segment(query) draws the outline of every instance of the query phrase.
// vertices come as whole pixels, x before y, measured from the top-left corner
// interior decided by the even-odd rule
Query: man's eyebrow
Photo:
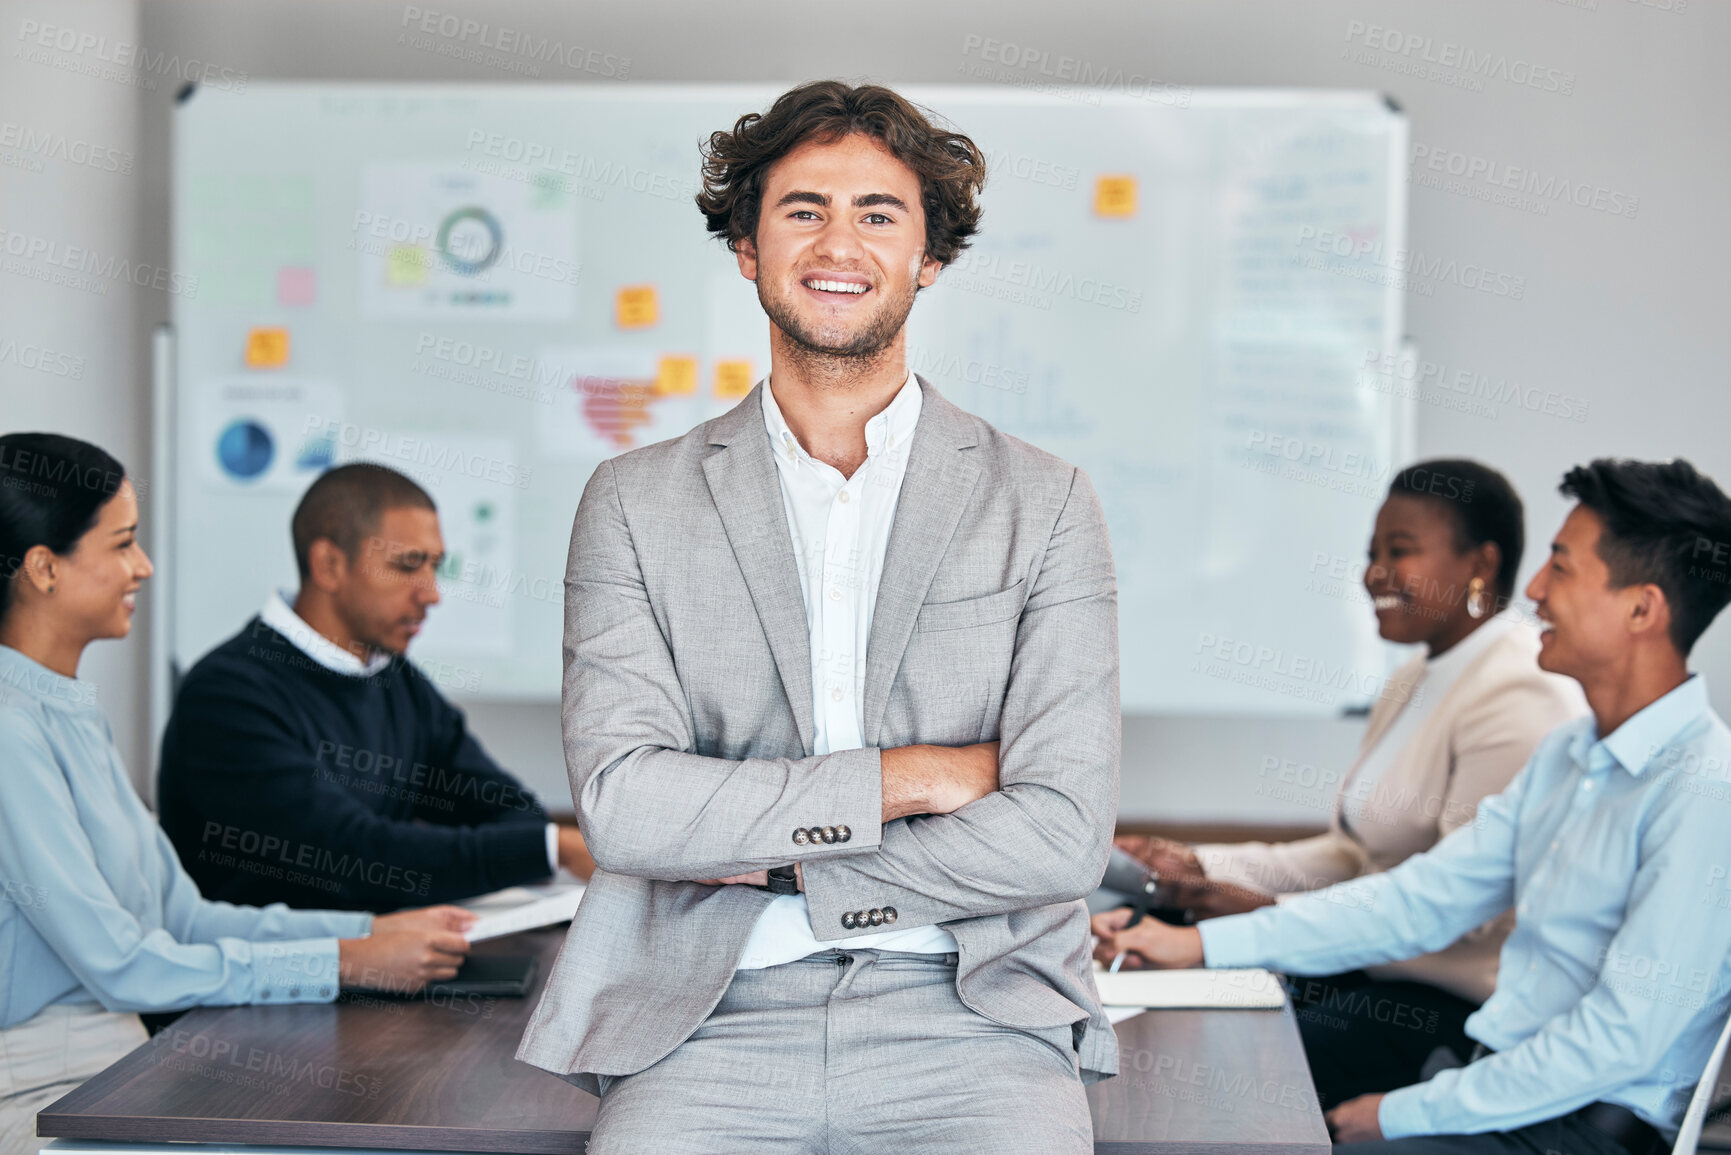
[[[1551,544],[1551,555],[1566,554],[1570,552],[1567,545],[1559,541],[1553,541]]]
[[[828,207],[831,199],[825,194],[812,191],[800,190],[795,190],[787,193],[778,201],[776,207],[783,207],[788,205],[804,203],[816,205],[820,207]]]
[[[852,202],[854,208],[861,208],[877,206],[885,206],[897,208],[905,212],[910,211],[906,203],[892,194],[880,192],[855,196]]]

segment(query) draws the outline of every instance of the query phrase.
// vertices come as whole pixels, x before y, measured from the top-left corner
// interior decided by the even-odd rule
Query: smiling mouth
[[[1394,610],[1402,608],[1406,600],[1399,595],[1387,594],[1377,596],[1373,598],[1374,609],[1379,612],[1386,610]]]
[[[806,278],[801,283],[806,287],[815,291],[842,296],[862,296],[871,287],[867,284],[818,278]]]

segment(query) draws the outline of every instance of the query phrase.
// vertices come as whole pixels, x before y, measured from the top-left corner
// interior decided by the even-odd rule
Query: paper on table
[[[568,921],[573,917],[583,893],[583,888],[576,887],[508,909],[481,916],[468,932],[466,937],[470,943]]]
[[[1278,979],[1272,972],[1258,968],[1206,969],[1121,971],[1115,974],[1096,969],[1094,978],[1102,1003],[1108,1006],[1159,1009],[1279,1009],[1285,1004],[1285,993]]]

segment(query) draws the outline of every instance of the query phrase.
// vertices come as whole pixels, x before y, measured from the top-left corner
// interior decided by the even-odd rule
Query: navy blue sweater
[[[238,634],[201,659],[184,679],[163,739],[158,814],[184,865],[205,897],[240,904],[385,911],[458,899],[549,876],[543,807],[518,781],[494,763],[467,730],[462,716],[412,664],[399,658],[373,676],[345,676],[322,667],[256,617]]]

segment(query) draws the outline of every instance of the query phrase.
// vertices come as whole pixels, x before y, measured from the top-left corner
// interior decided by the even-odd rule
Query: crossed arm
[[[565,652],[565,737],[576,807],[599,868],[610,872],[664,880],[755,879],[757,872],[797,859],[820,935],[841,938],[839,913],[846,908],[897,905],[907,926],[1017,910],[1078,897],[1096,886],[1107,855],[1117,796],[1119,737],[1115,581],[1101,508],[1084,475],[1075,472],[1020,619],[1003,708],[1000,743],[949,749],[922,745],[858,749],[802,758],[719,759],[696,755],[688,700],[647,593],[611,462],[591,478],[576,516],[567,581]],[[788,832],[813,823],[850,827],[847,843],[794,846]],[[773,678],[762,681],[762,693],[781,693]]]

